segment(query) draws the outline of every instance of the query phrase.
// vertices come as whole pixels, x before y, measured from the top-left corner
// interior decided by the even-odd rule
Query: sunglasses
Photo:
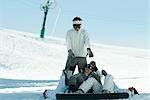
[[[73,24],[73,26],[80,26],[82,24]]]

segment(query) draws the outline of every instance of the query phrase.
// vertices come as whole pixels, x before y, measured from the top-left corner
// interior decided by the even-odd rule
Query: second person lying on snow
[[[125,92],[129,93],[130,97],[133,94],[138,94],[137,90],[135,88],[131,90],[129,89],[120,89],[115,83],[113,79],[113,76],[111,74],[107,74],[107,72],[105,70],[99,71],[97,67],[96,68],[96,63],[93,61],[91,61],[90,64],[88,64],[85,68],[83,73],[79,73],[72,76],[71,76],[67,82],[68,88],[69,86],[68,91],[68,93],[80,93],[78,94],[85,93],[104,93],[102,94],[109,93],[118,93]],[[106,77],[104,79],[103,85],[101,81],[102,76]]]

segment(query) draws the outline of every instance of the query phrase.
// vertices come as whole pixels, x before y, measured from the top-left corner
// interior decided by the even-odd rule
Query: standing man
[[[69,70],[69,73],[68,72],[66,73],[71,75],[74,73],[76,66],[77,65],[78,65],[78,69],[79,73],[82,73],[84,68],[87,64],[86,56],[89,55],[89,57],[93,57],[94,56],[90,48],[90,43],[88,35],[86,30],[85,29],[81,29],[81,26],[82,22],[81,24],[82,19],[80,17],[76,17],[72,20],[73,22],[73,29],[68,30],[66,37],[66,43],[68,52],[68,56],[66,64],[65,70]]]

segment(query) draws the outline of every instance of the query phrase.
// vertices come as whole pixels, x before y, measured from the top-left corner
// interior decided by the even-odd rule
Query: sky
[[[82,24],[82,28],[86,29],[88,31],[90,39],[93,42],[112,45],[127,46],[131,47],[144,48],[150,48],[150,28],[149,24],[150,20],[149,7],[150,2],[147,1],[149,0],[56,0],[56,7],[53,9],[49,9],[47,16],[45,28],[46,28],[45,33],[45,37],[50,36],[65,38],[67,30],[68,30],[73,27],[72,26],[72,19],[77,16],[81,17],[83,20]],[[31,32],[39,35],[40,37],[40,29],[41,31],[44,16],[44,12],[40,9],[41,4],[45,2],[45,0],[0,0],[0,27],[1,27],[18,30],[27,32]]]

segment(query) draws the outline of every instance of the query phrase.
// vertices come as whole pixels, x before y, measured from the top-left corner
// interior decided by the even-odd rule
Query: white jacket
[[[87,53],[87,48],[90,48],[90,44],[88,34],[86,31],[87,30],[81,29],[78,31],[75,30],[75,29],[71,29],[67,32],[66,39],[66,43],[68,51],[70,48],[75,55],[75,57],[86,57]]]

